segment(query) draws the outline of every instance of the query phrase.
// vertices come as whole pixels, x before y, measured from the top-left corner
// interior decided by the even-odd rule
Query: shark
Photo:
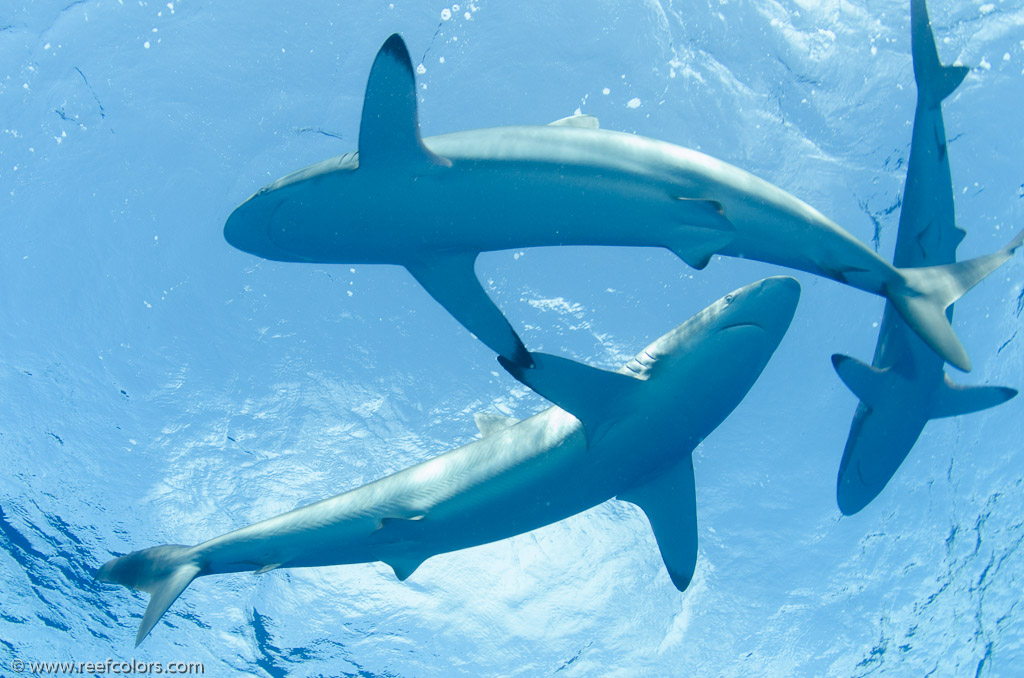
[[[871,366],[841,353],[832,357],[834,367],[844,382],[859,399],[837,477],[837,502],[842,514],[852,515],[863,509],[880,493],[904,461],[929,420],[976,412],[1002,403],[1017,395],[1017,390],[1005,387],[956,385],[944,371],[943,361],[916,336],[890,302],[886,304]],[[961,66],[941,65],[924,0],[911,0],[912,53],[917,94],[911,146],[893,261],[896,267],[915,267],[951,264],[956,261],[956,250],[966,233],[955,222],[953,192],[941,102],[955,90],[970,70]],[[952,305],[946,312],[952,320]]]
[[[668,248],[694,269],[703,269],[714,254],[758,260],[816,274],[887,298],[905,321],[941,357],[963,371],[970,371],[970,361],[944,313],[946,308],[1008,258],[1021,243],[1020,237],[1002,250],[970,261],[926,268],[895,268],[842,228],[803,201],[755,175],[694,150],[638,135],[601,129],[595,117],[580,114],[545,125],[523,125],[464,131],[423,138],[420,131],[415,76],[405,41],[395,33],[382,45],[370,70],[360,121],[358,150],[314,164],[263,187],[230,214],[222,231],[227,242],[237,249],[275,262],[403,265],[434,299],[489,348],[512,362],[528,368],[532,355],[476,277],[475,262],[481,252],[536,246],[635,246]]]
[[[263,573],[280,568],[313,567],[383,561],[403,581],[427,558],[511,537],[562,520],[615,497],[638,505],[647,516],[671,580],[679,591],[687,589],[697,562],[697,515],[692,450],[734,410],[760,375],[787,330],[799,300],[800,286],[792,277],[773,277],[748,285],[720,299],[646,347],[615,373],[537,352],[529,369],[498,357],[515,377],[557,404],[520,422],[488,413],[476,416],[483,437],[433,458],[347,492],[191,546],[164,544],[111,559],[96,572],[96,578],[152,594],[135,638],[138,646],[174,601],[196,577],[243,572]]]

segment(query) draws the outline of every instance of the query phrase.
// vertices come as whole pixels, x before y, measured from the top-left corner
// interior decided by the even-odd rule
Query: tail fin
[[[929,19],[925,0],[911,0],[911,26],[914,73],[919,95],[923,99],[932,107],[938,106],[963,81],[970,69],[962,66],[943,66],[939,60],[934,38]]]
[[[150,593],[151,598],[136,636],[136,647],[144,640],[169,607],[200,572],[201,568],[195,556],[196,548],[178,545],[166,545],[141,550],[109,561],[100,568],[95,575],[98,580],[117,584]]]
[[[887,286],[886,295],[911,328],[934,350],[945,360],[964,372],[971,370],[969,358],[954,332],[946,314],[946,309],[964,294],[1010,258],[1024,242],[1024,230],[1004,248],[991,254],[956,263],[930,267],[897,269],[902,281],[895,286]]]

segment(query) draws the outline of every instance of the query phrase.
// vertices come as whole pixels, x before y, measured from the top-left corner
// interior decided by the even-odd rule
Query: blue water
[[[208,675],[316,676],[1017,675],[1024,662],[1024,464],[1024,398],[972,416],[932,422],[883,495],[860,514],[843,519],[835,503],[836,473],[856,401],[833,373],[828,356],[839,351],[870,361],[883,300],[804,274],[802,303],[787,338],[744,403],[695,453],[701,546],[695,581],[683,595],[672,587],[643,514],[630,504],[611,502],[561,523],[507,541],[430,559],[404,584],[381,564],[202,578],[191,585],[140,649],[131,647],[148,596],[94,581],[90,573],[112,555],[162,543],[189,544],[351,488],[473,439],[478,410],[525,417],[544,406],[397,267],[272,264],[231,249],[220,235],[227,214],[258,187],[299,167],[355,148],[363,86],[376,49],[391,32],[402,32],[420,69],[420,119],[425,134],[512,123],[541,124],[580,110],[598,116],[604,128],[632,131],[703,150],[764,177],[803,198],[889,258],[894,242],[914,108],[907,2],[889,0],[509,3],[345,2],[85,1],[0,4],[0,676],[14,660],[202,661]],[[611,368],[727,291],[782,269],[740,260],[716,260],[697,273],[665,251],[568,248],[483,255],[478,272],[530,347]],[[1024,30],[1024,2],[931,2],[941,58],[975,67],[944,107],[959,223],[967,232],[960,258],[991,251],[1024,226]],[[959,381],[1024,387],[1024,262],[1019,255],[956,305],[956,327],[976,367]]]

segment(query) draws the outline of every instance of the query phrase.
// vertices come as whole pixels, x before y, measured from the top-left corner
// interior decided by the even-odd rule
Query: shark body
[[[691,581],[698,553],[692,450],[730,414],[757,379],[790,324],[799,296],[799,286],[793,278],[781,277],[760,281],[726,296],[647,347],[615,374],[544,354],[534,354],[534,367],[527,369],[504,361],[516,377],[577,413],[579,418],[556,406],[522,421],[479,416],[482,438],[417,465],[345,493],[192,546],[167,545],[145,549],[109,561],[98,570],[97,578],[153,594],[135,640],[141,643],[167,609],[196,576],[242,572],[263,572],[282,567],[307,567],[383,561],[404,581],[428,557],[506,538],[561,520],[617,496],[640,505],[648,517],[673,583],[682,591]]]
[[[370,72],[360,125],[358,151],[316,164],[265,186],[230,215],[223,230],[226,240],[236,248],[273,261],[395,264],[405,266],[427,291],[490,349],[526,368],[532,359],[514,330],[481,286],[473,268],[479,252],[521,247],[567,245],[651,246],[668,248],[694,268],[703,268],[714,254],[750,258],[813,273],[886,297],[908,323],[942,358],[967,371],[971,365],[944,312],[945,308],[1005,260],[1021,240],[992,255],[940,268],[896,269],[820,212],[783,190],[743,170],[696,151],[646,137],[599,129],[595,117],[577,115],[548,125],[493,128],[420,138],[415,79],[405,43],[394,34],[380,50]]]
[[[1002,387],[968,387],[955,384],[944,372],[943,361],[915,335],[891,304],[887,302],[871,366],[844,355],[833,355],[833,364],[842,379],[860,399],[844,451],[837,480],[837,503],[844,514],[851,515],[861,510],[879,494],[898,469],[930,419],[970,413],[997,405],[1017,395],[1014,389]],[[965,234],[955,223],[952,185],[941,102],[959,85],[970,69],[940,64],[924,0],[911,0],[912,53],[918,92],[909,160],[893,264],[901,268],[951,264],[956,261],[956,250]]]

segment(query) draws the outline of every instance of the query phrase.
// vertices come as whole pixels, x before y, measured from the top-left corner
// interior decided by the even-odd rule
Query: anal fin
[[[533,364],[528,351],[501,311],[482,287],[474,271],[477,252],[459,252],[433,255],[428,259],[406,264],[406,268],[433,298],[437,301],[458,321],[488,347],[515,364],[528,367]]]
[[[695,571],[698,549],[695,485],[692,457],[688,456],[668,470],[642,485],[620,494],[618,498],[638,505],[648,517],[664,562],[673,583],[679,591],[684,591],[691,581]]]
[[[382,561],[392,568],[397,579],[404,581],[409,578],[422,563],[423,559],[408,557],[389,557]]]
[[[417,546],[422,540],[424,514],[418,514],[408,518],[398,517],[385,517],[381,519],[378,529],[371,534],[368,540],[369,544],[385,548],[392,553],[383,557],[381,561],[390,566],[399,580],[404,582],[430,555],[422,556],[415,553]]]

